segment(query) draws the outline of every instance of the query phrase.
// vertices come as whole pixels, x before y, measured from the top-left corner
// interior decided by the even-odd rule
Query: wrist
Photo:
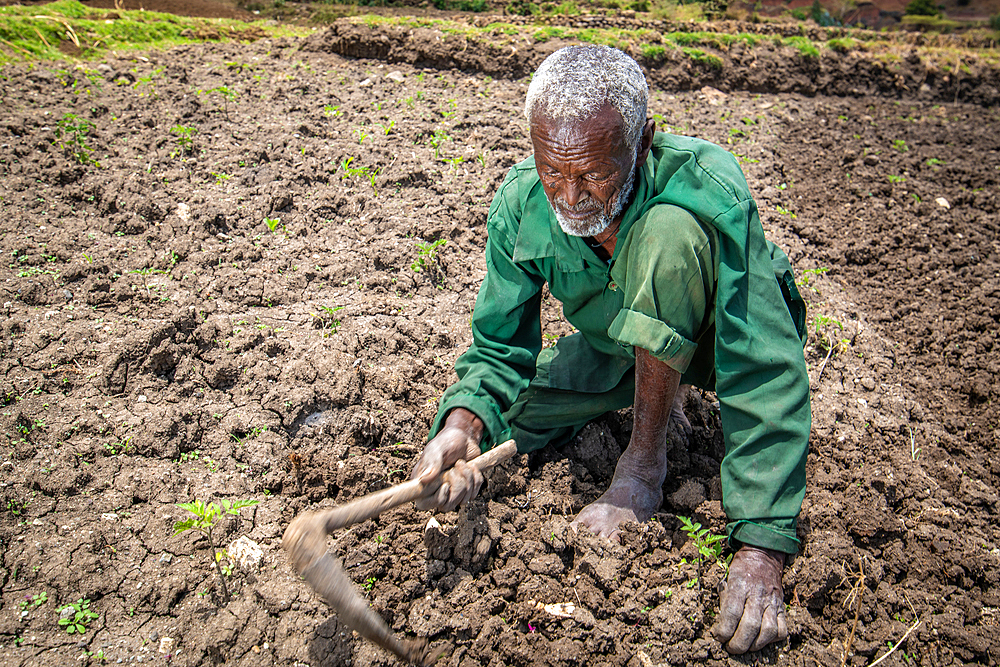
[[[448,413],[444,424],[445,428],[456,428],[464,431],[471,442],[478,446],[481,442],[484,430],[484,422],[472,412],[464,408],[455,408]]]
[[[784,567],[787,554],[783,552],[747,544],[743,544],[738,551],[745,552],[755,552],[761,554],[780,568]]]

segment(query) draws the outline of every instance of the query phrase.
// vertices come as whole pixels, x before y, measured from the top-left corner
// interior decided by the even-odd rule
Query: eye
[[[587,173],[584,177],[588,182],[595,183],[604,183],[611,180],[615,174],[591,173]]]

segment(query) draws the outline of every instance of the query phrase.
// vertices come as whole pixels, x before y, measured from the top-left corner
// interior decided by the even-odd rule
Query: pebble
[[[159,643],[158,652],[162,654],[166,654],[171,652],[173,648],[174,644],[174,639],[170,637],[164,637],[160,638]]]
[[[245,536],[242,536],[231,543],[227,549],[228,554],[239,566],[242,571],[247,572],[255,572],[259,570],[264,556],[263,550],[257,543]]]
[[[399,83],[403,82],[405,77],[400,71],[394,70],[386,75],[386,78]]]
[[[943,197],[939,197],[934,200],[939,206],[946,209],[950,209],[950,204],[947,199]]]
[[[169,564],[172,560],[173,556],[170,552],[165,552],[159,557],[159,562],[163,564]]]

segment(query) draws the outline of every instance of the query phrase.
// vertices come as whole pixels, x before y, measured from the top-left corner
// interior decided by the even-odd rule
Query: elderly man
[[[581,510],[574,523],[615,540],[621,522],[648,520],[660,506],[667,467],[667,429],[679,386],[692,384],[718,392],[726,449],[720,472],[730,545],[736,550],[722,594],[716,637],[734,654],[758,649],[787,636],[781,577],[786,555],[797,552],[796,522],[804,492],[810,418],[807,375],[802,350],[805,314],[786,255],[765,240],[756,207],[736,160],[721,148],[700,140],[655,132],[654,121],[646,119],[648,90],[642,71],[628,55],[604,46],[578,46],[556,51],[539,67],[528,90],[525,109],[535,155],[511,169],[488,211],[487,269],[472,319],[473,345],[455,364],[459,380],[444,393],[431,436],[412,474],[428,481],[445,470],[445,484],[424,506],[449,510],[477,495],[483,478],[465,459],[512,436],[522,452],[570,440],[591,418],[634,404],[634,428],[607,492]],[[562,338],[554,347],[542,350],[539,314],[541,290],[545,283],[579,333]]]

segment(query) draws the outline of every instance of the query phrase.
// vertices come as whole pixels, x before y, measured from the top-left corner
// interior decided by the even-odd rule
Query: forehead
[[[530,127],[531,137],[537,152],[571,155],[583,153],[614,158],[622,151],[624,144],[623,123],[620,115],[611,105],[604,105],[594,116],[582,121],[553,119],[543,114],[539,114],[534,117]]]

